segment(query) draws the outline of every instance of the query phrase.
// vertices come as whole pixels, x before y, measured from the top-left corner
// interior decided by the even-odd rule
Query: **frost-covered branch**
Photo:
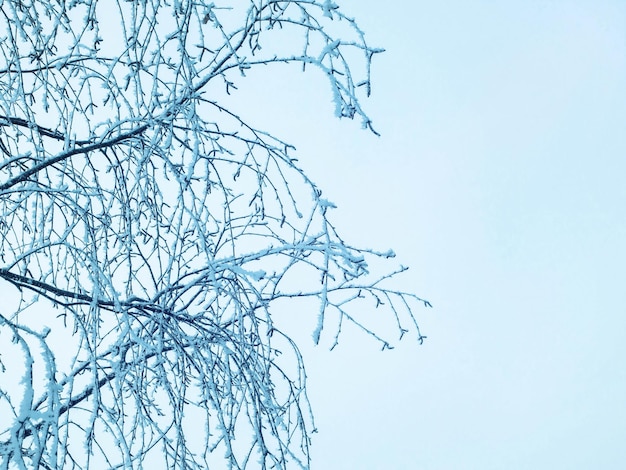
[[[369,272],[394,254],[350,246],[341,238],[330,220],[333,205],[297,163],[291,145],[249,124],[245,117],[229,110],[228,97],[253,68],[284,63],[321,71],[330,84],[336,116],[360,119],[365,128],[373,128],[358,99],[370,94],[370,63],[380,49],[370,47],[358,25],[330,0],[251,1],[236,4],[184,0],[164,1],[4,1],[0,9],[0,288],[7,303],[0,310],[0,468],[140,468],[150,465],[169,468],[308,468],[310,437],[315,428],[307,397],[304,364],[298,348],[273,313],[286,298],[305,315],[318,316],[313,335],[316,344],[328,335],[334,348],[348,324],[372,336],[387,349],[392,341],[371,324],[364,312],[384,308],[399,338],[409,332],[422,339],[413,309],[429,302],[393,288],[393,277],[405,269]]]

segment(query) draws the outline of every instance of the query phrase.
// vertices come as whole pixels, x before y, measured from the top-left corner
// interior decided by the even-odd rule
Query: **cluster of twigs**
[[[421,336],[411,310],[421,298],[385,287],[385,281],[397,272],[371,278],[367,258],[394,255],[355,248],[342,241],[327,216],[332,204],[295,163],[290,145],[249,125],[219,101],[252,66],[292,62],[321,69],[331,82],[337,116],[360,117],[365,127],[372,127],[358,100],[359,90],[370,93],[369,61],[379,50],[368,46],[360,29],[329,0],[287,1],[253,0],[234,6],[187,0],[82,1],[16,0],[0,2],[0,273],[2,297],[16,297],[16,304],[0,307],[0,457],[3,468],[142,468],[154,463],[163,468],[206,468],[215,463],[237,469],[309,467],[310,433],[315,429],[306,395],[304,366],[297,346],[272,319],[271,308],[278,299],[317,298],[319,321],[313,335],[317,343],[330,311],[338,318],[334,344],[345,321],[356,325],[389,346],[350,309],[364,298],[391,309],[401,335],[411,328]],[[352,76],[355,56],[363,65],[359,79]],[[284,44],[283,37],[291,38],[285,50],[263,45]]]

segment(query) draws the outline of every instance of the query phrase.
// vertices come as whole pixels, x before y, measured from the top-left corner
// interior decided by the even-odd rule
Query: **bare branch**
[[[9,288],[0,316],[0,461],[4,468],[142,468],[151,465],[180,468],[309,468],[310,439],[315,427],[306,392],[306,375],[300,351],[274,313],[285,298],[318,320],[313,341],[337,345],[343,328],[354,327],[389,348],[393,344],[371,319],[387,318],[399,338],[410,332],[423,341],[414,313],[415,306],[431,305],[416,295],[387,287],[404,268],[374,273],[393,253],[357,248],[345,243],[329,220],[334,206],[296,162],[292,146],[260,129],[229,109],[226,99],[255,67],[295,63],[304,71],[319,69],[330,83],[336,117],[360,118],[364,128],[374,129],[359,100],[371,93],[370,63],[381,49],[370,47],[358,25],[330,0],[251,0],[233,6],[201,1],[99,1],[10,0],[0,8],[0,278]],[[388,315],[372,317],[378,306]]]

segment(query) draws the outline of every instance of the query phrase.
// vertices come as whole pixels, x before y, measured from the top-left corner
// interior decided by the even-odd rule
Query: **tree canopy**
[[[358,118],[364,127],[376,132],[358,100],[370,93],[370,63],[381,50],[368,45],[356,22],[329,0],[220,2],[161,0],[13,0],[0,3],[0,289],[7,302],[0,309],[0,452],[3,468],[141,468],[150,463],[183,468],[207,468],[216,462],[231,469],[309,467],[310,434],[315,429],[306,393],[306,374],[298,347],[271,315],[274,304],[281,300],[317,299],[311,314],[318,316],[312,339],[317,343],[330,322],[332,343],[337,344],[343,325],[352,324],[390,348],[390,343],[360,318],[364,309],[385,308],[400,337],[411,330],[422,340],[412,309],[426,300],[388,287],[388,281],[405,268],[370,274],[369,259],[394,257],[394,253],[357,248],[344,241],[329,218],[333,205],[299,166],[291,146],[228,109],[223,100],[253,68],[283,63],[322,71],[331,86],[336,117]]]

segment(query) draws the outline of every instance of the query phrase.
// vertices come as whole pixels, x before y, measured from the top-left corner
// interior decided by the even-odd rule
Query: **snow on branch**
[[[4,2],[0,19],[0,290],[7,301],[0,312],[0,462],[7,468],[141,468],[151,465],[166,468],[309,468],[310,437],[315,428],[306,393],[306,376],[299,348],[272,314],[280,300],[304,301],[301,315],[318,316],[312,337],[318,343],[327,335],[334,348],[347,324],[375,338],[386,349],[393,342],[369,323],[363,311],[384,308],[399,338],[408,332],[423,340],[413,311],[429,303],[413,294],[393,289],[393,279],[403,268],[376,274],[378,262],[395,254],[354,247],[343,241],[331,221],[333,205],[297,164],[290,144],[248,124],[245,117],[229,111],[223,100],[254,67],[285,63],[321,70],[330,84],[337,117],[359,118],[364,126],[375,132],[359,100],[371,93],[370,66],[373,56],[383,50],[369,46],[357,23],[329,0],[221,2],[189,1],[12,0]]]

